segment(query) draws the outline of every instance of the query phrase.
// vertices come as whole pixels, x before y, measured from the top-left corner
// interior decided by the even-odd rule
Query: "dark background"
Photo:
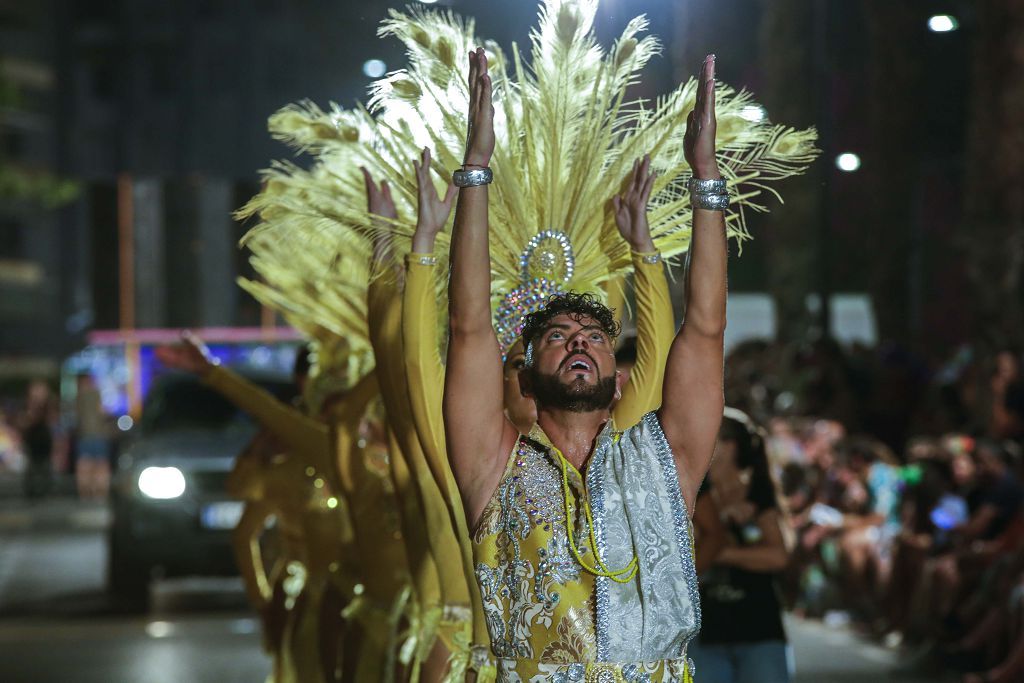
[[[244,230],[227,215],[255,191],[258,170],[289,151],[266,134],[265,118],[279,107],[302,98],[350,105],[366,95],[365,59],[380,58],[392,69],[402,66],[400,45],[374,35],[389,3],[266,0],[0,2],[1,163],[4,175],[28,174],[29,183],[4,183],[0,231],[0,355],[10,359],[56,359],[80,346],[87,329],[118,327],[117,178],[131,178],[136,204],[136,325],[145,327],[259,324],[259,307],[231,284],[247,265],[234,243]],[[940,356],[956,344],[979,338],[1004,341],[1019,338],[1021,223],[1020,116],[1013,117],[1012,97],[1019,95],[1022,67],[1009,48],[1023,21],[1011,3],[753,0],[607,0],[599,11],[599,34],[608,40],[635,14],[646,12],[665,47],[637,95],[657,95],[689,75],[705,52],[717,52],[721,80],[753,91],[775,121],[819,128],[824,155],[808,175],[783,184],[786,208],[752,222],[756,239],[733,264],[732,290],[769,292],[777,302],[781,338],[802,338],[818,323],[804,304],[808,292],[869,292],[884,340],[895,340]],[[478,34],[525,44],[536,11],[533,3],[458,2],[451,9],[477,17]],[[927,30],[928,17],[944,10],[959,18],[959,30],[941,35]],[[856,173],[840,173],[832,162],[841,151],[856,152],[864,164]]]

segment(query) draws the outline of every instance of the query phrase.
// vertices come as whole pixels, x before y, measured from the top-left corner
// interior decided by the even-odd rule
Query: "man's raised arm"
[[[469,130],[462,177],[456,183],[461,187],[456,208],[451,247],[451,274],[449,286],[449,339],[443,408],[449,460],[464,503],[469,525],[474,526],[499,480],[505,463],[499,454],[512,446],[517,435],[504,416],[500,349],[491,323],[490,304],[490,266],[488,240],[488,179],[483,178],[494,149],[493,111],[491,99],[491,81],[487,71],[487,60],[482,47],[470,54],[469,88],[470,92]]]
[[[657,415],[674,454],[682,492],[688,510],[692,512],[699,487],[708,469],[715,446],[724,406],[724,334],[726,322],[727,274],[727,248],[723,208],[724,190],[710,182],[720,179],[715,153],[715,128],[714,55],[704,60],[698,85],[696,105],[687,122],[685,153],[693,174],[690,188],[693,211],[693,228],[686,285],[686,305],[684,322],[672,345],[666,367],[662,406]]]

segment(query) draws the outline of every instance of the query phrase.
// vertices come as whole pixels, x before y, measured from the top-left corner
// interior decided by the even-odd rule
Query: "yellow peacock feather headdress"
[[[305,399],[315,413],[330,394],[349,389],[375,366],[366,323],[366,283],[369,279],[369,256],[354,243],[342,253],[337,243],[328,243],[326,232],[307,226],[293,235],[285,231],[265,231],[254,234],[246,241],[252,252],[251,262],[261,280],[238,279],[239,285],[262,303],[276,310],[311,342],[313,358]],[[268,206],[262,215],[263,221],[303,225],[304,221],[281,206]]]
[[[267,176],[292,188],[304,223],[338,244],[356,243],[380,229],[407,240],[415,226],[416,184],[410,161],[429,145],[439,180],[462,163],[469,95],[466,80],[467,53],[479,44],[487,49],[494,88],[496,147],[491,164],[496,178],[490,194],[492,297],[496,329],[506,345],[516,338],[523,316],[555,292],[567,290],[597,291],[602,283],[631,269],[629,247],[618,234],[608,200],[619,190],[635,158],[649,151],[657,178],[651,197],[649,214],[654,243],[669,260],[685,252],[689,245],[691,212],[685,181],[690,170],[682,152],[686,118],[695,103],[695,78],[653,102],[627,99],[627,91],[661,46],[653,36],[640,37],[649,24],[643,16],[633,19],[607,52],[598,45],[592,28],[598,0],[543,0],[537,27],[532,31],[529,62],[514,44],[509,57],[493,42],[476,38],[473,23],[446,12],[418,10],[391,11],[379,34],[399,38],[406,46],[409,66],[373,83],[368,107],[321,109],[308,101],[286,107],[270,118],[271,133],[317,159],[311,172],[280,163]],[[734,189],[727,221],[729,235],[746,240],[744,210],[766,210],[761,199],[773,182],[801,172],[816,156],[814,129],[798,130],[767,122],[750,94],[722,85],[717,92],[719,167]],[[383,224],[367,214],[360,165],[391,183],[401,219]],[[255,232],[277,232],[291,227],[267,217]],[[256,212],[278,200],[260,193],[246,209]],[[445,259],[448,244],[441,234],[436,255]]]

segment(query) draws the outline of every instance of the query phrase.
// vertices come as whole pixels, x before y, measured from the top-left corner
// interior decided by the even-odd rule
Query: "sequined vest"
[[[693,671],[685,659],[686,645],[699,629],[700,617],[689,520],[679,489],[674,460],[654,412],[621,434],[607,426],[597,440],[584,480],[538,428],[517,441],[498,487],[485,508],[474,536],[474,561],[500,681],[617,682],[688,681]],[[626,572],[634,561],[637,570]]]

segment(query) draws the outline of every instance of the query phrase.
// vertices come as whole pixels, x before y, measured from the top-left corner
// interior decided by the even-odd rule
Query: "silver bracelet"
[[[700,179],[692,176],[687,182],[687,188],[691,194],[727,194],[727,182],[724,178],[716,179]]]
[[[695,208],[709,210],[724,211],[728,209],[730,202],[728,194],[691,194],[691,206]]]
[[[662,259],[660,252],[654,252],[656,253],[641,255],[640,258],[643,263],[652,265],[660,263]]]
[[[416,261],[419,265],[428,266],[432,266],[436,265],[437,261],[435,256],[421,255],[416,257]]]
[[[487,168],[461,169],[456,169],[452,174],[452,180],[454,185],[461,188],[466,187],[472,187],[490,184],[493,180],[493,172],[488,166]]]

